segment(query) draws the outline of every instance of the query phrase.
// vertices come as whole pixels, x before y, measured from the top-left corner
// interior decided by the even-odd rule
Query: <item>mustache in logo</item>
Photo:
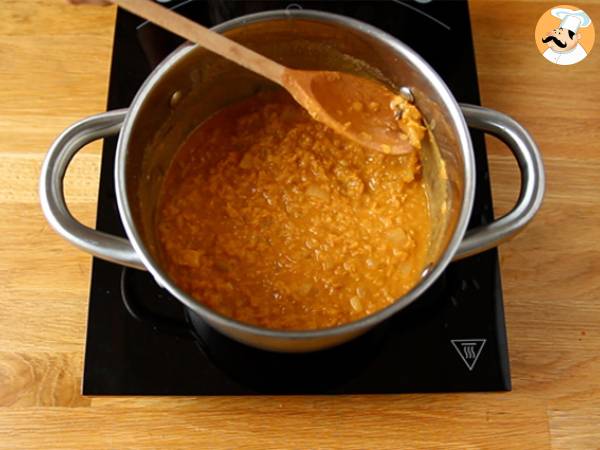
[[[559,47],[561,48],[565,48],[567,45],[567,44],[562,42],[557,38],[554,36],[548,36],[544,38],[542,38],[542,42],[545,43],[552,41]]]

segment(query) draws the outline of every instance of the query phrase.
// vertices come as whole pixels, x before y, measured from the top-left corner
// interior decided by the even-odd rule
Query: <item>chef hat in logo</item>
[[[561,19],[560,27],[564,29],[569,30],[575,33],[579,30],[580,27],[584,28],[589,26],[591,23],[591,19],[584,11],[580,10],[572,10],[568,8],[553,8],[550,13],[555,17]]]

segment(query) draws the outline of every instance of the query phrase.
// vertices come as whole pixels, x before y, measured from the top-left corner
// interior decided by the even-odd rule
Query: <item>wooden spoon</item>
[[[398,110],[394,110],[391,104],[399,98],[383,85],[378,82],[343,72],[297,70],[288,68],[249,49],[178,14],[149,0],[112,0],[119,6],[215,53],[269,79],[285,88],[313,117],[338,133],[365,147],[388,154],[403,154],[411,152],[420,143],[407,135],[407,123],[403,124],[404,132],[400,127]]]

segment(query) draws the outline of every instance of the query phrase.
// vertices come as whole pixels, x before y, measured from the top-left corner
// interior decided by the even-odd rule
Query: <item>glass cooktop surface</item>
[[[428,291],[410,306],[362,337],[334,349],[310,354],[288,355],[259,351],[231,341],[210,328],[195,316],[189,315],[169,293],[156,285],[149,273],[121,267],[98,259],[93,260],[83,382],[83,395],[191,395],[344,394],[510,390],[511,386],[498,257],[495,249],[452,264]],[[442,77],[460,102],[480,104],[467,1],[277,1],[209,0],[163,1],[163,4],[206,26],[211,26],[242,15],[265,10],[302,8],[328,11],[352,17],[371,24],[395,36],[421,54]],[[107,109],[126,108],[153,67],[182,42],[179,38],[120,9],[117,15]],[[96,228],[103,231],[124,236],[115,199],[113,174],[116,137],[104,141]],[[481,133],[472,131],[477,171],[477,191],[470,226],[486,223],[494,219],[485,146]]]

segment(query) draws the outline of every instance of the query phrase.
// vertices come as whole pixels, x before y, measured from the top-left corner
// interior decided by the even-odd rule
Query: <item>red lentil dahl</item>
[[[364,149],[333,132],[314,120],[284,92],[262,93],[220,111],[200,125],[176,153],[164,181],[156,219],[161,255],[169,275],[180,287],[206,306],[239,321],[275,329],[313,329],[335,326],[359,319],[391,304],[415,285],[423,268],[429,244],[431,226],[427,199],[421,176],[420,150],[398,157]]]

